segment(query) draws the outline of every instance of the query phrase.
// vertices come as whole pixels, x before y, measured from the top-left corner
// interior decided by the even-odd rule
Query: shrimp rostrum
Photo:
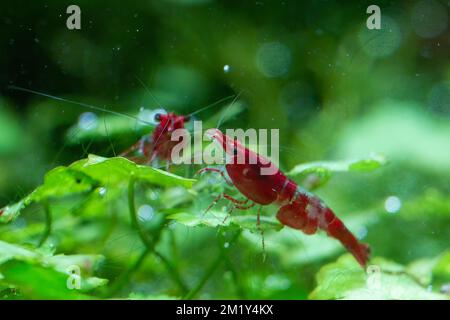
[[[370,251],[368,244],[359,242],[332,210],[325,205],[318,197],[303,189],[290,179],[269,160],[245,147],[236,139],[232,139],[217,129],[209,129],[209,137],[223,148],[227,157],[225,168],[231,182],[248,201],[261,206],[274,204],[279,207],[276,218],[284,225],[301,231],[309,235],[316,233],[319,229],[324,231],[331,237],[336,238],[352,254],[361,266],[365,268],[369,259]],[[238,205],[241,201],[232,198],[227,195],[223,196]],[[219,171],[214,168],[205,168],[200,171]],[[272,174],[264,174],[263,168],[268,170]]]

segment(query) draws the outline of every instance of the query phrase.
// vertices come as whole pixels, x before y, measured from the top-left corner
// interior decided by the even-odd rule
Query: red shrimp
[[[152,163],[156,158],[163,160],[170,164],[171,154],[173,147],[179,143],[179,141],[172,141],[171,136],[174,130],[179,129],[183,129],[186,122],[190,120],[190,115],[182,116],[184,115],[177,115],[171,111],[171,113],[165,114],[159,113],[155,114],[155,120],[158,124],[152,133],[143,137],[136,143],[128,149],[120,154],[122,156],[127,157],[133,152],[138,151],[144,158],[146,163]],[[137,161],[139,157],[130,157]]]
[[[225,194],[219,195],[215,202],[222,196],[233,202],[237,209],[248,209],[256,204],[263,205],[276,204],[279,208],[276,217],[283,225],[300,230],[309,235],[316,233],[318,229],[324,230],[330,236],[340,241],[345,248],[351,253],[362,267],[366,267],[371,250],[367,244],[360,243],[339,218],[316,196],[301,188],[284,174],[276,167],[274,175],[261,175],[261,169],[275,165],[267,159],[243,146],[237,139],[233,140],[217,129],[213,129],[209,135],[211,139],[219,143],[228,156],[228,160],[224,166],[232,184],[248,199],[244,201],[239,201]],[[225,172],[214,168],[203,168],[200,172],[209,171],[220,172],[225,179]],[[237,161],[239,156],[246,161]],[[242,206],[250,201],[250,205]],[[249,159],[256,159],[256,161],[249,161]]]

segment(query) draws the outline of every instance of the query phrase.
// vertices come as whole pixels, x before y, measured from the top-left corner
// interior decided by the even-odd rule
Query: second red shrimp
[[[366,267],[370,253],[370,247],[364,243],[360,243],[339,218],[316,196],[301,188],[293,181],[285,176],[277,167],[272,175],[262,175],[260,169],[275,165],[267,159],[243,146],[238,140],[234,140],[224,134],[218,128],[209,132],[211,139],[219,143],[227,154],[229,158],[225,166],[226,171],[233,185],[246,197],[248,201],[239,201],[225,194],[223,196],[234,203],[236,208],[246,209],[256,204],[263,205],[276,204],[279,208],[276,217],[283,225],[300,230],[309,235],[316,233],[319,229],[323,230],[330,236],[340,241],[343,246],[351,253],[362,267]],[[221,171],[213,168],[205,168],[200,171]],[[237,161],[239,156],[246,161]],[[256,161],[247,161],[253,157]],[[224,172],[220,173],[225,177]],[[246,204],[251,201],[250,205]]]
[[[182,116],[184,115],[177,115],[172,112],[167,114],[159,113],[155,114],[154,118],[157,125],[152,133],[141,138],[138,142],[119,155],[128,157],[135,151],[139,151],[139,156],[143,156],[145,162],[149,164],[153,162],[157,158],[170,163],[171,159],[171,153],[174,146],[180,142],[176,141],[172,141],[171,138],[172,133],[177,129],[183,129],[186,122],[190,120],[190,115]],[[136,161],[140,157],[130,157]]]

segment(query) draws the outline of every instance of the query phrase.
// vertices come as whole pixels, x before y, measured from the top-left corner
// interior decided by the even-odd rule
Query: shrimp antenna
[[[236,95],[231,95],[226,97],[225,97],[202,108],[189,114],[189,116],[192,116],[206,110],[215,106],[225,101],[234,97]],[[159,102],[156,97],[151,91],[147,85],[137,76],[135,74],[135,77],[146,90],[149,94],[153,100],[160,108],[164,108]]]
[[[29,89],[12,85],[10,85],[6,88],[10,89],[30,93],[41,96],[56,100],[65,102],[80,106],[101,112],[112,114],[114,115],[126,117],[140,122],[146,124],[154,126],[154,124],[146,121],[134,116],[124,113],[117,112],[112,110],[106,109],[92,105],[63,98],[44,93]]]
[[[160,103],[156,97],[151,91],[149,87],[136,75],[135,74],[136,81],[137,79],[140,83],[145,89],[149,94],[150,96],[157,105],[161,108],[163,108],[163,107]]]
[[[233,100],[226,108],[223,112],[218,122],[217,127],[218,128],[219,128],[223,121],[227,110],[232,107],[232,106],[237,100],[243,92],[245,90],[241,90],[237,95],[236,94]]]
[[[225,97],[216,101],[216,102],[211,103],[211,104],[199,109],[199,110],[193,112],[188,115],[191,116],[192,116],[201,112],[203,112],[203,111],[213,107],[221,103],[234,97],[235,97],[235,95],[232,95]]]

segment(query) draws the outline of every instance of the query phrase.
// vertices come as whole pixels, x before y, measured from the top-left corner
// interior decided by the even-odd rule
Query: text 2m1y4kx
[[[218,308],[207,306],[196,306],[194,307],[183,304],[183,306],[177,307],[176,312],[177,315],[203,315],[203,317],[207,317],[211,314],[232,315],[273,315],[273,305],[250,305],[242,304],[244,305],[237,304],[233,305],[223,304]]]

